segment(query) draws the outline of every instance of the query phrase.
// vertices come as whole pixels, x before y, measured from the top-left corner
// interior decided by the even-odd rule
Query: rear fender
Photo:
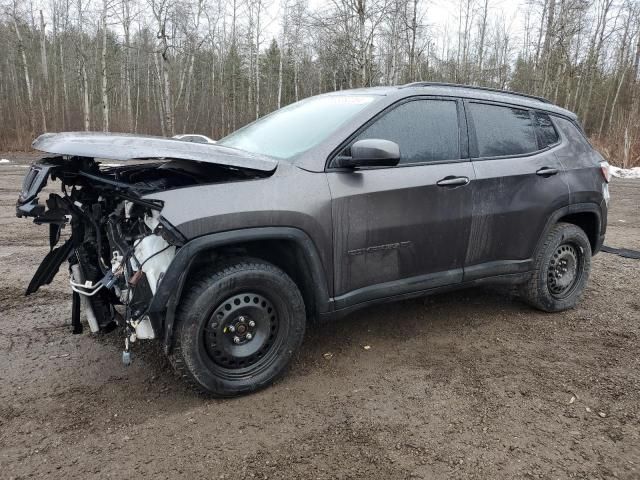
[[[599,251],[602,244],[602,234],[604,233],[603,220],[603,212],[601,206],[595,203],[578,203],[563,207],[555,211],[548,219],[539,239],[534,253],[532,258],[536,258],[538,253],[544,242],[548,233],[554,225],[558,223],[563,217],[578,213],[587,213],[594,214],[596,218],[595,232],[595,236],[592,254],[594,255]]]

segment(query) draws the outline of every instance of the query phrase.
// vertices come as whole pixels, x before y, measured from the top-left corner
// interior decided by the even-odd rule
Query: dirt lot
[[[63,274],[34,297],[25,299],[23,290],[47,249],[47,230],[14,217],[14,201],[30,156],[4,156],[14,163],[0,165],[0,478],[133,478],[140,475],[158,478],[298,478],[302,479],[507,478],[640,478],[640,262],[604,253],[595,257],[590,285],[579,308],[562,314],[542,314],[512,298],[487,290],[466,291],[365,310],[338,323],[312,328],[288,376],[266,391],[236,400],[217,401],[192,394],[174,377],[158,348],[139,345],[133,365],[127,368],[120,363],[120,336],[69,335],[70,299]],[[640,182],[614,180],[607,244],[640,250]]]

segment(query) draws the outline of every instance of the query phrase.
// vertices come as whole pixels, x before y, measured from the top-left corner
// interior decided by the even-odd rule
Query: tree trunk
[[[166,50],[161,56],[162,60],[161,68],[162,70],[162,77],[164,92],[163,90],[164,99],[165,121],[166,128],[168,135],[173,136],[175,135],[175,121],[172,103],[171,87],[168,56]]]
[[[604,40],[604,34],[607,22],[608,13],[613,1],[614,0],[603,0],[602,12],[598,19],[597,27],[594,36],[594,40],[591,45],[595,45],[595,49],[590,52],[591,53],[587,69],[587,73],[590,80],[587,98],[583,108],[583,125],[586,130],[588,125],[591,103],[595,81],[593,71],[599,60]]]
[[[534,66],[534,70],[538,71],[540,54],[544,29],[544,21],[545,23],[548,8],[548,4],[550,0],[545,0],[542,13],[536,46],[535,59]]]
[[[107,0],[103,0],[102,25],[102,39],[101,62],[101,89],[102,111],[102,128],[103,132],[109,132],[109,105],[108,90],[107,67],[107,62],[106,58],[107,54],[107,9],[108,5]]]
[[[411,36],[410,42],[409,61],[409,81],[414,82],[416,77],[415,73],[416,61],[416,53],[415,55],[416,48],[417,26],[417,12],[418,0],[413,0],[412,11],[412,16],[410,28]]]
[[[156,76],[158,83],[157,88],[154,88],[155,96],[157,100],[158,110],[161,129],[163,136],[167,136],[167,127],[166,123],[167,119],[167,115],[165,110],[167,102],[164,97],[164,71],[163,62],[161,58],[161,54],[157,53],[155,56]]]
[[[41,44],[41,58],[42,72],[45,83],[49,83],[48,66],[47,58],[46,41],[46,36],[44,19],[42,10],[40,10],[40,18],[41,34],[40,38]]]
[[[89,132],[90,128],[90,110],[89,89],[89,85],[87,72],[85,62],[84,56],[81,60],[81,72],[80,70],[82,84],[83,100],[83,116],[84,130]]]
[[[356,0],[356,9],[358,20],[359,44],[359,56],[360,78],[361,76],[360,86],[365,87],[367,83],[366,67],[367,61],[367,45],[365,32],[366,12],[366,0]]]
[[[287,31],[288,17],[287,1],[285,0],[283,3],[283,22],[281,40],[279,47],[279,55],[278,78],[277,106],[278,109],[281,108],[282,102],[283,78],[283,59],[286,48]]]
[[[488,16],[488,6],[489,0],[485,0],[483,10],[481,25],[479,44],[478,61],[478,69],[477,76],[480,80],[482,78],[482,74],[484,55],[484,47],[486,35],[486,31]]]
[[[261,0],[257,0],[256,25],[256,48],[255,71],[255,83],[256,87],[255,96],[255,119],[258,119],[260,115],[260,26],[261,4]]]
[[[552,39],[555,34],[554,30],[555,26],[554,22],[555,20],[555,12],[556,0],[549,0],[549,6],[545,36],[542,57],[545,63],[544,68],[544,77],[541,91],[543,96],[546,95],[547,87],[549,79],[551,56],[551,50],[550,48]]]
[[[31,135],[32,137],[35,127],[35,114],[33,102],[33,92],[30,73],[22,37],[15,16],[12,17],[18,43],[18,52],[22,61],[23,71],[26,88],[29,107],[29,116]]]
[[[131,20],[129,0],[122,0],[123,21],[123,25],[125,44],[124,73],[125,88],[124,97],[125,95],[127,124],[129,132],[133,132],[135,129],[133,114],[132,96],[131,87],[131,74],[130,70],[131,62],[131,51],[130,28]]]

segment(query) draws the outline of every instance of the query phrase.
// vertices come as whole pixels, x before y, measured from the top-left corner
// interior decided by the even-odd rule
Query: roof
[[[559,114],[573,119],[577,116],[570,111],[555,105],[545,98],[517,92],[474,86],[446,83],[432,82],[416,82],[403,85],[362,88],[334,92],[340,94],[373,94],[390,96],[395,95],[402,97],[417,95],[427,95],[450,96],[515,104],[528,108],[533,108]]]
[[[539,101],[550,104],[551,102],[545,98],[538,96],[517,92],[481,86],[471,86],[451,83],[429,82],[414,82],[398,87],[402,88],[431,87],[438,87],[457,88],[471,90],[477,90],[485,92],[513,95]]]

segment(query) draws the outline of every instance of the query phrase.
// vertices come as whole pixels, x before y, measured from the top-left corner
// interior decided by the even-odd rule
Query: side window
[[[490,157],[525,154],[538,150],[535,130],[528,110],[496,105],[476,103],[470,103],[469,108],[477,140],[479,157]]]
[[[451,160],[456,160],[460,158],[460,145],[458,125],[457,106],[456,101],[448,100],[414,100],[400,105],[386,113],[363,131],[356,139],[382,139],[392,141],[399,145],[401,157],[400,164],[420,163]]]
[[[541,148],[546,148],[557,143],[559,140],[559,136],[548,114],[540,112],[536,112],[537,125]]]

